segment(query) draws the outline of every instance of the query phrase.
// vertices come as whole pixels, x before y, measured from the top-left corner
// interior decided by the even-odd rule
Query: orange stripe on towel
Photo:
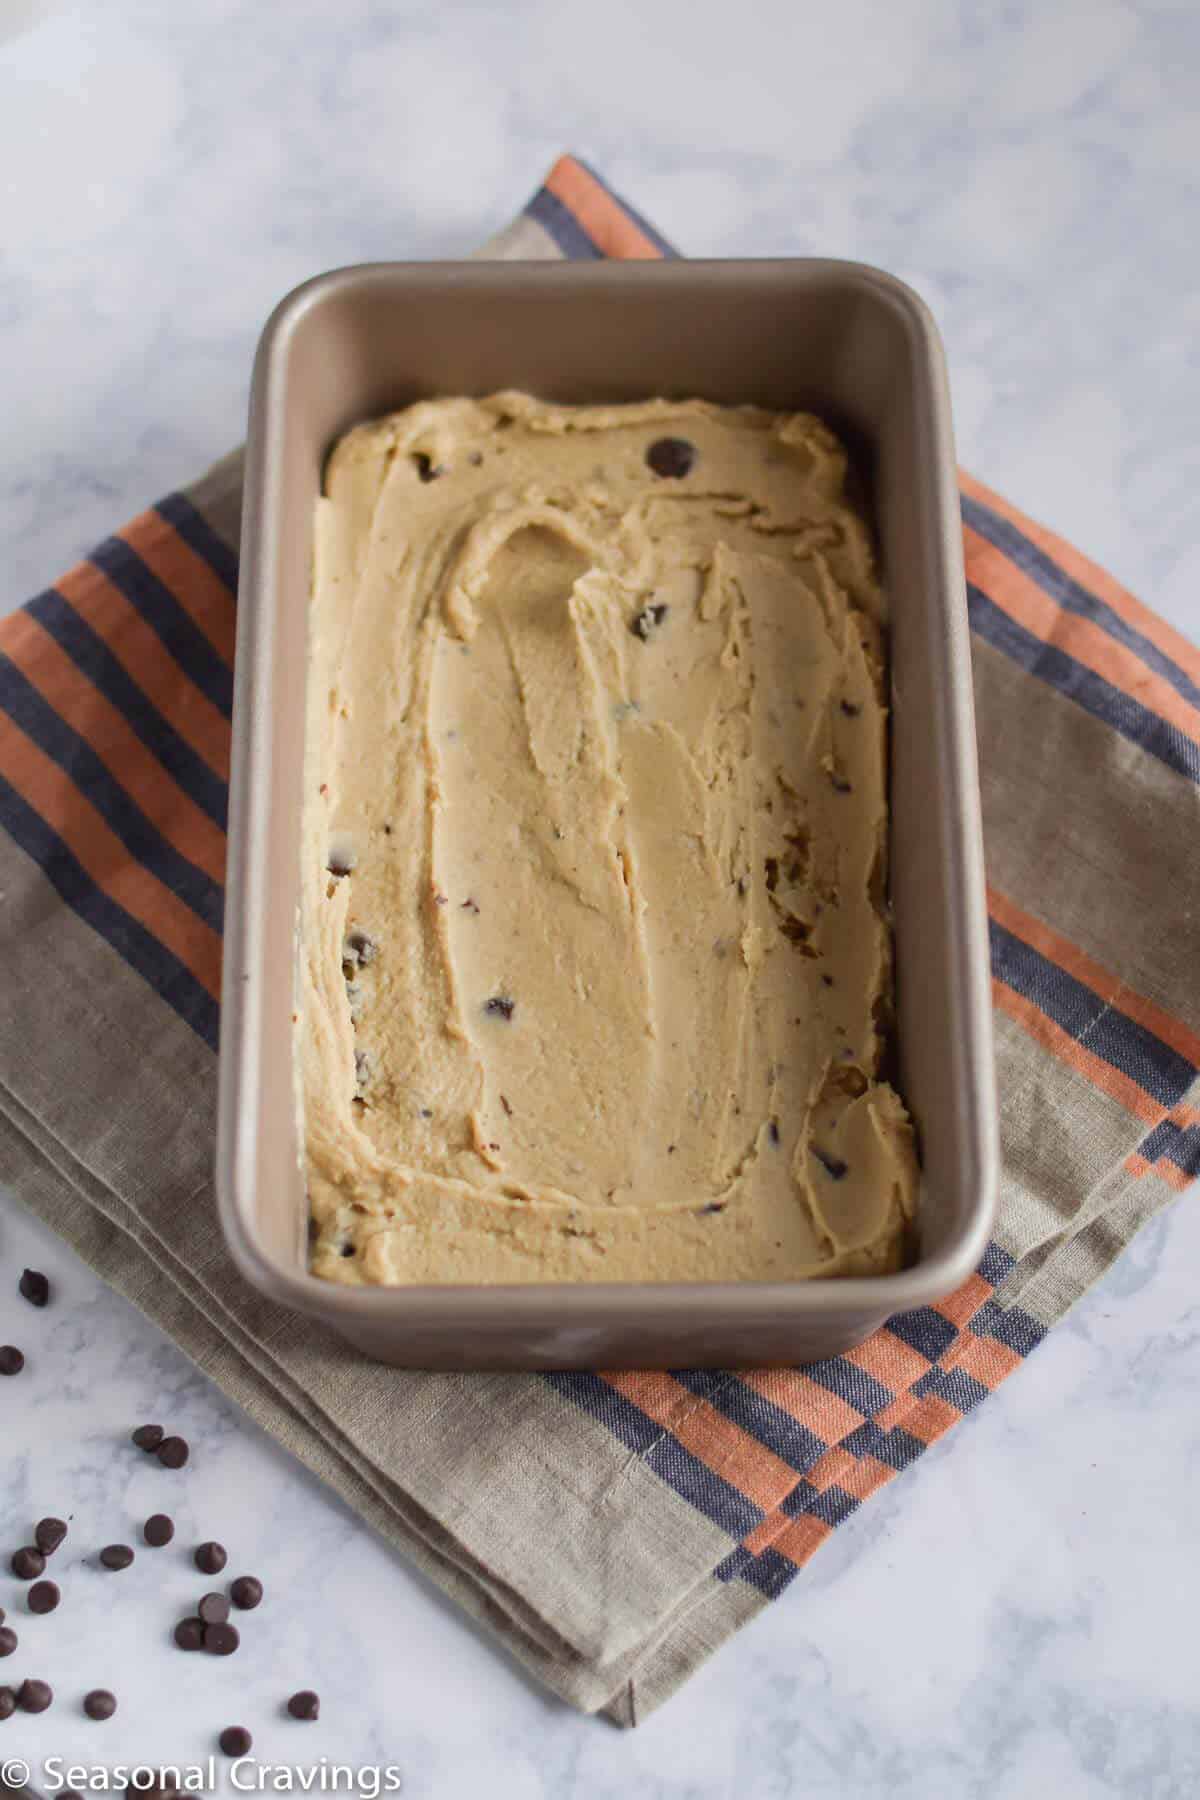
[[[697,1398],[672,1377],[661,1371],[606,1371],[601,1378],[659,1424],[713,1472],[765,1512],[772,1511],[797,1484],[797,1472],[705,1401]]]
[[[558,158],[543,184],[571,213],[596,246],[608,257],[627,260],[660,260],[662,253],[656,244],[628,217],[619,204],[596,180],[570,156]]]
[[[158,512],[146,512],[129,523],[118,534],[167,588],[228,666],[233,664],[236,632],[236,609],[234,597],[224,582]]]
[[[1164,1116],[1164,1109],[1130,1079],[1107,1063],[1087,1051],[1032,1003],[994,977],[992,991],[994,1004],[1024,1029],[1028,1035],[1068,1067],[1125,1107],[1131,1114],[1149,1125],[1158,1125]]]

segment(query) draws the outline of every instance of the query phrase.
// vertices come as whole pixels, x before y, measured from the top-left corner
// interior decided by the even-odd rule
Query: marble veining
[[[521,0],[428,7],[206,0],[189,7],[0,0],[4,429],[0,433],[0,606],[19,604],[118,522],[197,471],[241,436],[252,343],[274,299],[316,269],[370,257],[455,255],[487,235],[565,145],[585,153],[689,254],[828,253],[886,264],[927,296],[947,335],[962,461],[1081,544],[1184,630],[1200,636],[1200,474],[1194,97],[1200,20],[1171,0],[982,8],[963,0],[850,0],[822,13],[772,0],[734,16],[713,4]],[[874,1800],[1192,1795],[1200,1786],[1200,1722],[1190,1624],[1200,1606],[1193,1499],[1200,1474],[1200,1210],[1193,1197],[1145,1232],[1119,1265],[1001,1392],[843,1528],[787,1594],[635,1734],[576,1717],[538,1692],[471,1626],[268,1441],[159,1335],[11,1202],[0,1203],[0,1338],[26,1348],[26,1373],[0,1385],[0,1512],[7,1546],[48,1510],[75,1515],[54,1571],[65,1593],[58,1614],[33,1620],[5,1568],[0,1593],[22,1647],[1,1674],[42,1674],[60,1696],[50,1713],[0,1724],[0,1755],[159,1760],[203,1757],[223,1724],[249,1724],[263,1760],[395,1762],[414,1800],[793,1795]],[[184,1658],[169,1642],[178,1608],[202,1589],[186,1552],[212,1535],[268,1587],[238,1659]],[[176,1544],[110,1576],[80,1562],[161,1506],[178,1519]],[[165,1417],[193,1441],[193,1463],[181,1478],[144,1463],[122,1440],[142,1417]],[[13,1291],[24,1262],[49,1270],[60,1297],[36,1314]],[[286,1693],[309,1684],[323,1693],[322,1721],[300,1727],[279,1714]],[[122,1709],[107,1726],[84,1720],[78,1698],[95,1684],[114,1687]]]

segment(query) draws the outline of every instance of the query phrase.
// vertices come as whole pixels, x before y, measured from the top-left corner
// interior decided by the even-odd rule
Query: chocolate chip
[[[329,873],[338,877],[343,877],[351,873],[357,862],[356,854],[342,845],[336,849],[331,849],[329,853],[326,866]]]
[[[179,1436],[170,1436],[163,1439],[156,1451],[159,1461],[163,1466],[173,1470],[181,1469],[188,1461],[190,1453],[186,1440]]]
[[[780,1142],[780,1133],[777,1121],[771,1118],[768,1128],[768,1135],[771,1143],[777,1146]]]
[[[113,1544],[103,1548],[99,1554],[99,1560],[103,1567],[112,1571],[120,1571],[129,1567],[134,1560],[134,1550],[125,1544]]]
[[[822,973],[821,978],[822,984],[826,987],[831,989],[834,985],[834,978],[830,975],[826,973]]]
[[[841,775],[834,773],[830,778],[832,787],[835,792],[844,794],[853,792],[852,784]]]
[[[26,1268],[19,1279],[19,1293],[31,1304],[40,1308],[47,1306],[50,1294],[48,1278],[42,1272]]]
[[[347,935],[343,949],[343,960],[365,966],[374,961],[378,953],[378,944],[361,930],[354,930]]]
[[[223,1621],[204,1626],[203,1646],[206,1652],[223,1656],[232,1654],[239,1648],[240,1638],[237,1628]]]
[[[37,1679],[25,1679],[17,1693],[17,1704],[23,1710],[30,1713],[41,1713],[48,1709],[53,1699],[53,1691],[47,1682]]]
[[[17,1347],[10,1345],[2,1345],[0,1349],[0,1375],[7,1376],[15,1376],[24,1369],[25,1359],[23,1354]]]
[[[724,1211],[726,1203],[710,1203],[698,1209],[698,1216],[702,1216],[714,1214],[718,1214]]]
[[[156,1424],[145,1424],[135,1429],[131,1435],[133,1443],[140,1449],[146,1452],[156,1452],[163,1441],[164,1435],[163,1426]]]
[[[10,1718],[16,1709],[17,1703],[16,1694],[12,1688],[7,1686],[0,1686],[0,1721]]]
[[[13,1573],[20,1581],[32,1581],[43,1575],[45,1568],[45,1558],[35,1546],[26,1546],[17,1550],[12,1556],[10,1565]]]
[[[226,1566],[227,1554],[223,1546],[215,1541],[207,1541],[198,1546],[194,1553],[193,1560],[198,1570],[205,1575],[219,1574]]]
[[[812,1145],[811,1153],[833,1180],[840,1180],[847,1174],[848,1164],[843,1160]]]
[[[98,1689],[89,1692],[83,1699],[83,1709],[87,1717],[95,1721],[104,1721],[112,1718],[118,1708],[115,1696],[108,1690]]]
[[[242,1576],[234,1580],[230,1588],[230,1595],[235,1606],[242,1610],[252,1610],[260,1604],[263,1598],[263,1585],[258,1578],[251,1576]]]
[[[48,1515],[35,1525],[34,1539],[38,1549],[46,1556],[52,1555],[61,1545],[68,1534],[68,1526],[64,1520]]]
[[[487,1015],[503,1018],[506,1022],[511,1020],[515,1009],[515,1001],[505,996],[493,996],[486,1002],[484,1010]]]
[[[174,1631],[174,1641],[179,1648],[188,1651],[199,1651],[204,1645],[204,1623],[197,1617],[187,1617],[179,1622]]]
[[[175,1531],[174,1521],[168,1516],[160,1513],[149,1516],[143,1527],[143,1539],[151,1547],[164,1547],[172,1541]]]
[[[477,915],[481,912],[477,902],[471,897],[469,897],[462,902],[460,910],[467,910]]]
[[[222,1624],[228,1620],[230,1609],[229,1601],[223,1593],[212,1592],[203,1596],[198,1605],[197,1610],[199,1616],[206,1626]]]
[[[648,640],[656,630],[662,626],[669,611],[667,603],[653,603],[645,606],[634,616],[630,623],[630,629],[633,634],[644,642]]]
[[[427,454],[421,453],[414,453],[413,460],[420,480],[425,484],[439,478],[444,472],[442,465],[435,465]]]
[[[686,476],[694,465],[696,454],[694,446],[684,438],[666,437],[653,442],[647,450],[645,460],[652,471],[660,477],[677,479]]]
[[[18,1645],[18,1638],[16,1633],[10,1628],[6,1626],[0,1626],[0,1657],[7,1657],[15,1651]]]
[[[293,1694],[287,1702],[287,1711],[295,1719],[307,1722],[314,1721],[319,1717],[320,1704],[318,1695],[312,1690],[302,1690]]]
[[[28,1592],[28,1604],[30,1612],[39,1615],[47,1614],[55,1610],[59,1604],[61,1597],[60,1588],[52,1581],[43,1579],[34,1583]]]
[[[845,716],[850,717],[858,717],[861,713],[861,707],[843,698],[840,702],[840,709]]]
[[[243,1757],[249,1753],[252,1747],[251,1733],[243,1726],[229,1726],[221,1732],[218,1741],[222,1753],[233,1758]]]
[[[500,1094],[499,1099],[503,1110],[507,1116],[511,1117],[513,1114],[512,1106],[504,1094]]]

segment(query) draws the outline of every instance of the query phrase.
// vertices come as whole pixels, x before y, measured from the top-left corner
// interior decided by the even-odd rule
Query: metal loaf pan
[[[239,604],[217,1158],[220,1216],[237,1268],[265,1295],[330,1326],[369,1356],[409,1367],[526,1369],[793,1363],[825,1358],[859,1343],[893,1313],[940,1300],[971,1274],[987,1243],[993,1215],[997,1152],[984,878],[958,491],[943,350],[929,312],[903,283],[861,264],[805,260],[656,263],[369,265],[322,275],[288,295],[267,323],[258,351],[251,401]],[[622,401],[660,395],[818,410],[848,439],[862,472],[878,531],[891,613],[891,881],[896,937],[899,1084],[918,1124],[923,1165],[917,1260],[901,1274],[787,1283],[358,1288],[320,1282],[306,1272],[307,1213],[293,1085],[292,1058],[307,618],[314,506],[328,449],[348,426],[427,396],[482,393],[514,386],[560,402]]]

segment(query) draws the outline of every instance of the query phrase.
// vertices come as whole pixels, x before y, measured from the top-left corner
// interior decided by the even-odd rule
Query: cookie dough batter
[[[348,1283],[765,1280],[893,1270],[903,1261],[918,1181],[912,1131],[902,1102],[880,1074],[891,996],[881,598],[866,530],[846,494],[846,456],[816,417],[690,402],[571,408],[507,394],[424,403],[349,433],[334,450],[317,513],[308,700],[297,1064],[317,1275]]]

